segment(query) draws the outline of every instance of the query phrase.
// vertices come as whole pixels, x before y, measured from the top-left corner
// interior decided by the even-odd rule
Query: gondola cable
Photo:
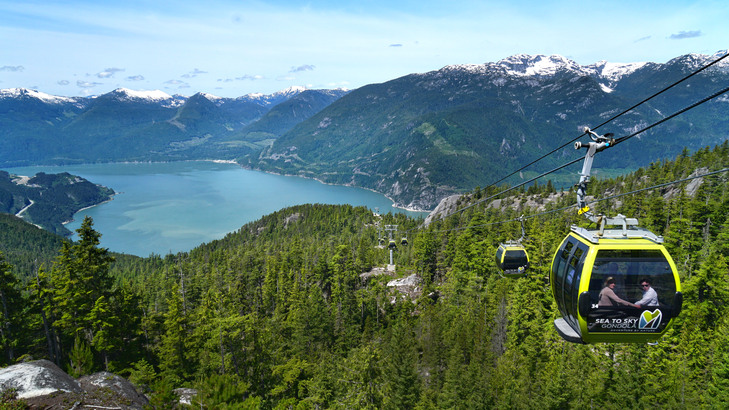
[[[626,109],[596,126],[591,128],[592,130],[596,130],[645,103],[683,82],[716,64],[729,56],[729,53],[726,54],[706,65],[696,70],[688,75],[666,87]],[[571,144],[587,134],[583,132],[583,133],[549,152],[536,159],[488,186],[486,188],[494,186],[503,181],[547,157]]]
[[[442,233],[490,226],[513,222],[518,222],[520,219],[527,220],[565,211],[576,207],[575,203],[571,205],[534,214],[524,215],[519,217],[476,225],[428,231],[430,233]],[[685,178],[643,188],[632,191],[614,195],[608,197],[591,200],[588,205],[619,198],[625,196],[631,195],[642,192],[690,181],[695,179],[707,177],[722,173],[729,172],[729,166],[719,170]]]
[[[729,92],[729,86],[691,105],[680,110],[675,113],[664,118],[640,130],[626,136],[615,139],[614,146],[625,141],[656,126],[661,124],[681,114],[723,94]]]
[[[721,61],[729,56],[729,52],[719,58],[704,66],[639,102],[627,109],[605,121],[592,129],[593,130],[597,129],[625,114],[681,83],[696,75]],[[547,172],[518,185],[497,193],[491,196],[445,215],[438,219],[441,220],[463,211],[480,203],[530,183],[549,174],[579,161],[583,159],[581,158]],[[652,128],[703,103],[729,91],[729,88],[716,93],[657,122],[648,127],[629,135],[616,139],[616,144],[620,143]],[[563,148],[588,134],[584,131],[582,134],[515,171],[503,178],[487,186],[486,188],[494,186],[499,183]]]
[[[630,134],[616,139],[610,144],[613,146],[623,142],[678,116],[725,93],[729,92],[729,86],[719,91],[680,110],[656,122]],[[573,160],[512,187],[508,188],[486,198],[481,199],[475,202],[454,211],[439,218],[439,220],[443,220],[455,214],[460,213],[472,207],[533,182],[538,179],[583,160],[583,157],[579,157]],[[588,134],[586,131],[583,135]]]

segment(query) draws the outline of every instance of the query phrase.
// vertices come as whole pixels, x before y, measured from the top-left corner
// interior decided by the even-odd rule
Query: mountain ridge
[[[481,64],[455,64],[425,73],[414,73],[379,84],[370,84],[354,90],[306,90],[297,86],[270,95],[250,94],[235,98],[222,98],[202,92],[189,97],[171,96],[160,91],[137,91],[120,89],[92,98],[50,96],[36,91],[17,89],[0,90],[0,124],[7,133],[0,141],[0,166],[110,161],[167,161],[208,158],[238,161],[244,167],[282,174],[315,178],[323,182],[364,187],[384,194],[404,208],[431,210],[442,197],[469,190],[500,178],[502,169],[514,169],[556,146],[569,133],[581,133],[581,128],[599,123],[727,52],[720,51],[712,55],[687,54],[662,63],[613,63],[602,61],[583,66],[563,56],[518,54],[498,61]],[[604,154],[608,168],[635,168],[656,158],[674,155],[685,147],[693,149],[725,140],[721,125],[728,119],[722,98],[656,129],[637,136],[636,141],[657,136],[646,149],[628,149],[621,153]],[[606,132],[632,133],[707,95],[729,79],[729,63],[724,60],[691,79],[690,87],[678,87],[617,119]],[[574,154],[566,147],[531,173],[539,172]]]
[[[636,95],[648,95],[690,73],[696,66],[712,61],[713,56],[693,55],[678,57],[664,64],[648,63],[621,65],[603,62],[585,67],[563,57],[518,55],[495,63],[447,66],[431,72],[407,75],[384,83],[368,85],[354,90],[280,137],[256,157],[249,156],[244,163],[251,168],[291,175],[312,177],[331,183],[360,186],[373,189],[395,199],[399,206],[430,210],[441,198],[501,178],[501,169],[515,169],[556,146],[555,141],[564,141],[566,132],[578,135],[584,127],[603,121],[636,102]],[[605,154],[609,168],[634,168],[651,160],[677,154],[686,146],[692,149],[722,141],[727,136],[710,124],[715,121],[727,121],[727,115],[720,100],[684,115],[663,127],[658,141],[645,149]],[[729,64],[722,61],[692,79],[691,87],[671,91],[675,97],[657,99],[626,114],[612,123],[609,133],[632,133],[705,96],[708,91],[729,80]],[[569,146],[532,172],[538,172],[559,164],[560,160],[575,155]],[[656,129],[639,136],[659,135]]]
[[[267,138],[247,137],[243,129],[258,120],[275,107],[302,94],[320,94],[323,98],[310,100],[309,112],[316,112],[332,101],[344,94],[346,90],[306,90],[301,87],[292,87],[270,95],[252,94],[236,98],[222,98],[205,93],[197,93],[189,97],[177,95],[171,96],[161,91],[138,91],[122,88],[94,97],[57,97],[33,90],[16,88],[0,90],[0,126],[5,132],[0,141],[0,166],[13,166],[91,162],[136,161],[167,161],[210,158],[228,160],[259,150],[278,136],[277,131],[263,128],[267,133]]]

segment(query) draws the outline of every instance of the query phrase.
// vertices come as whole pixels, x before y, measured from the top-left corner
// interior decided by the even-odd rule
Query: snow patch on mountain
[[[616,82],[625,76],[631,74],[646,65],[646,62],[628,63],[611,63],[603,60],[586,67],[588,70],[592,70],[595,74],[612,82]]]
[[[272,95],[291,96],[296,95],[306,90],[306,87],[300,86],[292,86],[285,89],[275,93]]]
[[[508,74],[516,76],[551,76],[560,70],[567,70],[579,73],[586,71],[579,64],[562,56],[558,55],[544,56],[546,55],[534,55],[518,54],[498,61],[495,65],[504,68]]]
[[[224,99],[222,98],[208,93],[202,92],[199,94],[212,102],[217,103]]]
[[[461,64],[445,66],[441,71],[462,71],[475,74],[498,74],[499,78],[493,80],[494,85],[501,86],[505,85],[507,77],[551,77],[561,71],[569,72],[579,76],[589,76],[601,80],[606,80],[607,83],[602,85],[604,92],[612,92],[611,86],[622,78],[633,73],[649,64],[645,62],[619,63],[608,62],[603,60],[589,65],[583,66],[569,59],[559,55],[537,55],[517,54],[495,62],[480,64]],[[719,57],[716,53],[714,56],[702,56],[704,64]]]
[[[63,103],[77,103],[76,99],[69,97],[65,97],[55,96],[34,90],[22,88],[11,88],[7,89],[0,89],[0,98],[20,98],[25,96],[38,99],[46,103],[54,104]]]
[[[237,100],[244,100],[251,101],[264,106],[269,106],[278,104],[291,98],[307,90],[306,87],[298,86],[293,86],[269,95],[258,93],[252,93],[238,98]]]
[[[173,97],[168,94],[164,92],[159,90],[147,91],[142,91],[132,90],[124,88],[118,88],[112,92],[121,96],[125,96],[131,99],[142,99],[154,101],[163,101],[172,99]]]

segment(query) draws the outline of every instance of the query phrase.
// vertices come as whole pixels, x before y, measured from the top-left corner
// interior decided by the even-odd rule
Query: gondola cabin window
[[[588,290],[591,302],[591,308],[587,318],[587,327],[590,332],[627,333],[631,332],[652,333],[661,333],[672,316],[672,303],[677,290],[669,262],[660,250],[626,250],[600,250],[596,255]]]
[[[520,267],[525,265],[525,261],[527,260],[527,256],[524,250],[519,249],[511,252],[507,252],[504,257],[504,265],[506,269],[516,269]]]

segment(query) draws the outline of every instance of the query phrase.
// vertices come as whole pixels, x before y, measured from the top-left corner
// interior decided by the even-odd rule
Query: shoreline
[[[90,209],[95,207],[112,201],[116,195],[121,194],[115,192],[110,198],[106,200],[96,204],[90,206],[84,207],[80,209],[75,211],[73,215],[77,215],[76,214],[85,210]],[[64,226],[75,221],[74,217],[70,220],[62,222],[63,227]]]
[[[398,205],[396,201],[386,194],[370,188],[348,184],[342,184],[328,183],[318,178],[299,175],[286,174],[247,167],[239,164],[241,168],[248,170],[260,172],[274,175],[290,177],[296,177],[306,179],[314,180],[324,185],[333,186],[341,186],[362,189],[378,194],[383,196],[393,203],[391,207],[410,212],[426,213],[430,213],[434,210],[424,210],[416,208],[407,207]]]

